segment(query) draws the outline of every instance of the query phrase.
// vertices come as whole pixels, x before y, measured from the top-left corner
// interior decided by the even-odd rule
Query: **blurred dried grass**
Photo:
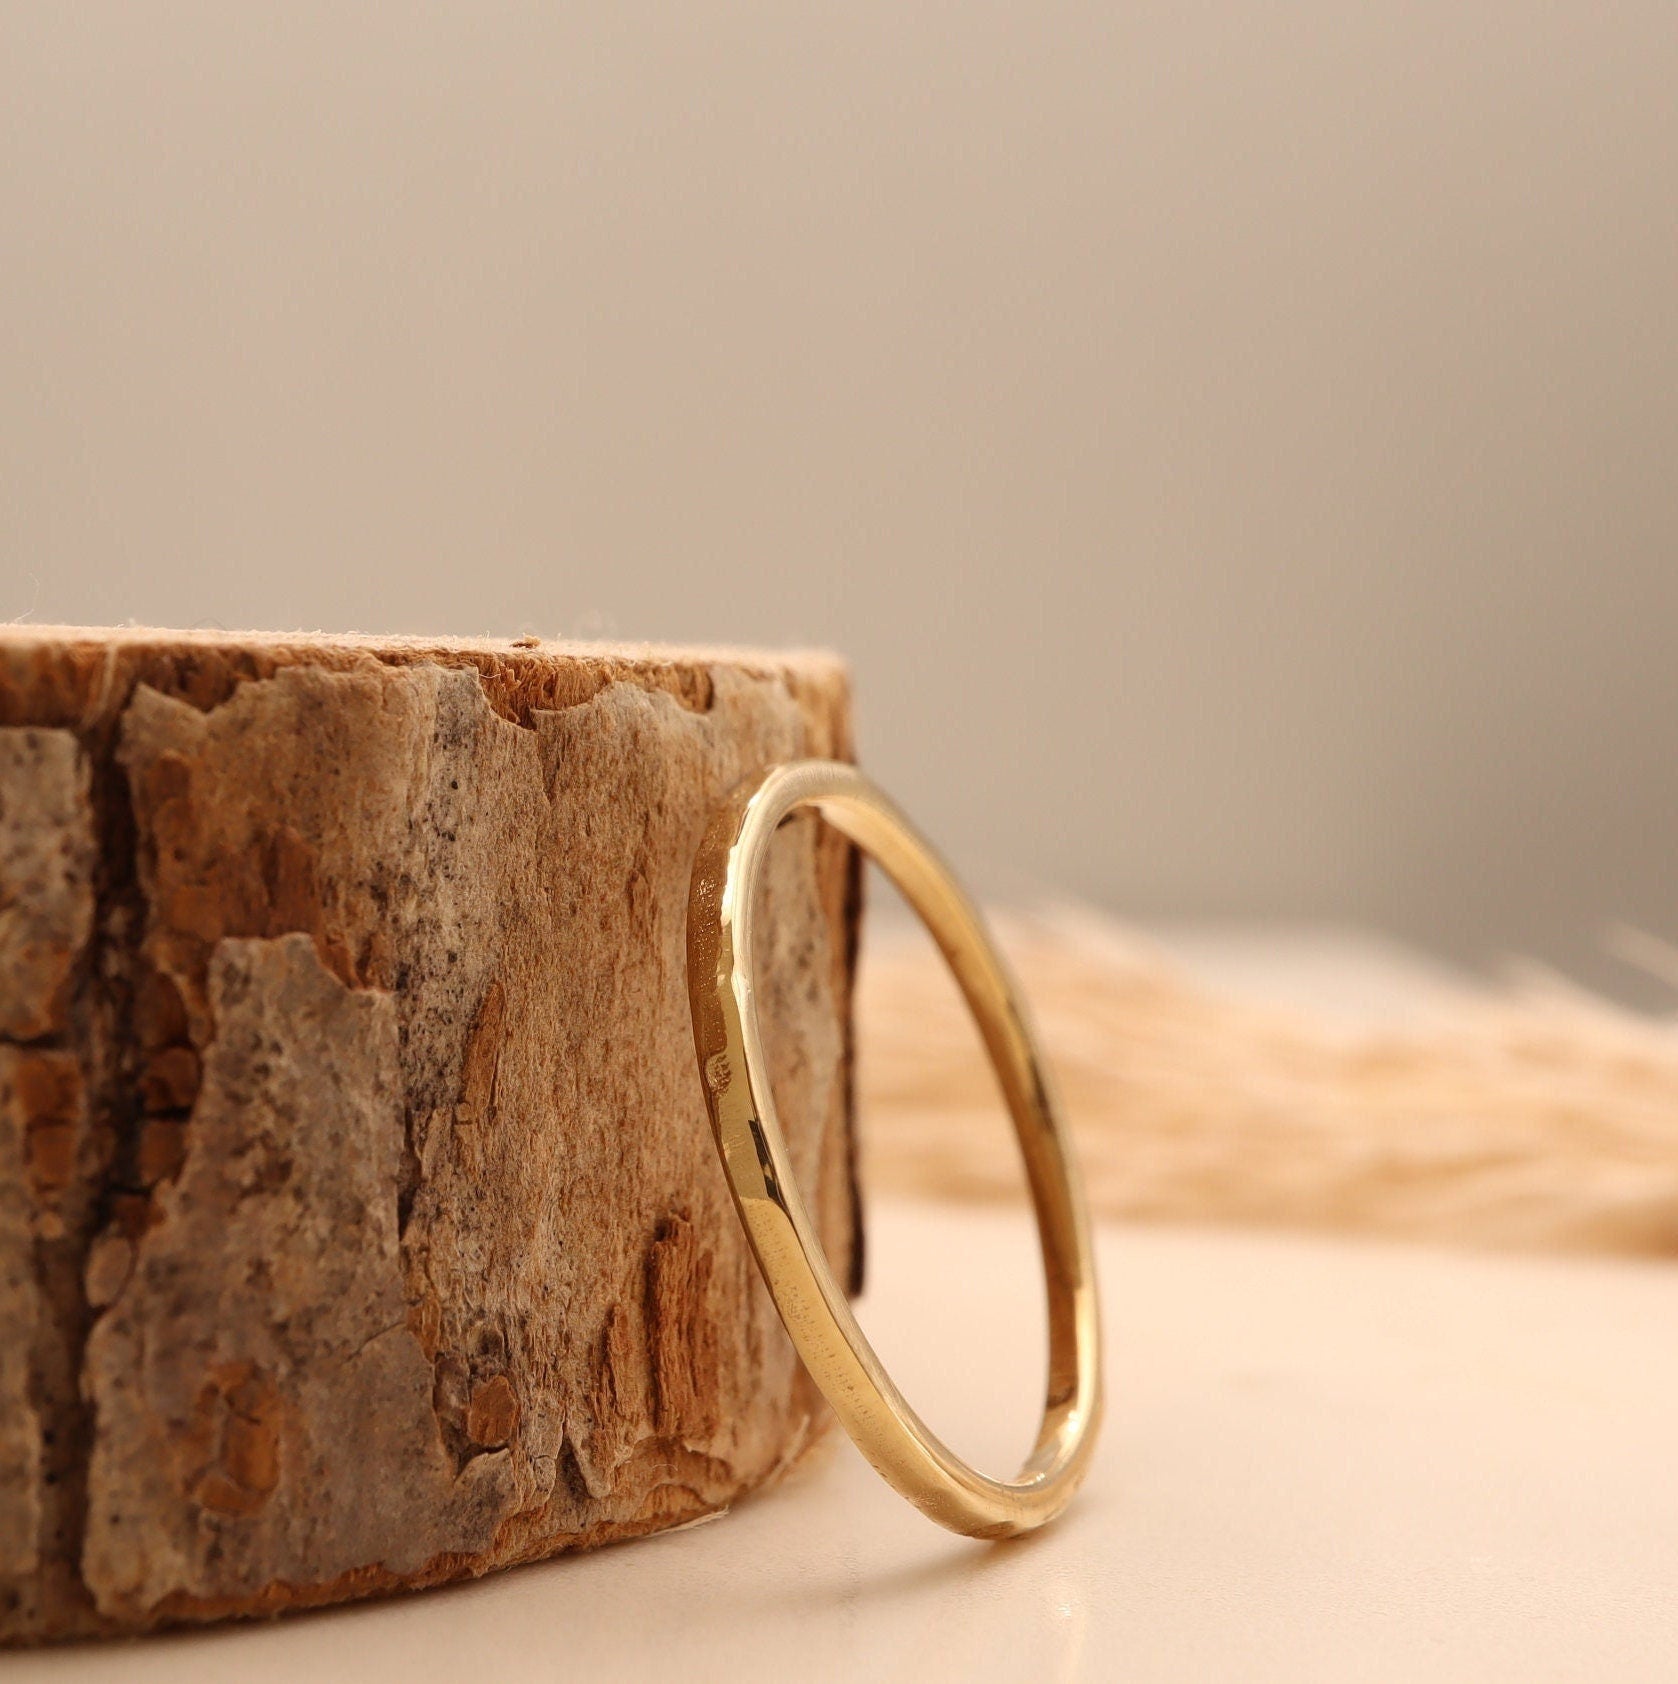
[[[1206,986],[1144,941],[1091,912],[1064,909],[996,920],[998,933],[1026,990],[1074,1128],[1092,1205],[1101,1216],[1355,1231],[1472,1244],[1678,1255],[1678,1025],[1625,1011],[1534,974],[1494,993],[1444,992],[1390,1023],[1373,1025]],[[860,1093],[868,1186],[956,1198],[1022,1198],[1020,1169],[975,1032],[930,943],[908,931],[871,932],[859,989]]]

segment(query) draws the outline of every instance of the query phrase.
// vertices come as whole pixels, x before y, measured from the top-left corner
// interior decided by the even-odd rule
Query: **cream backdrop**
[[[866,759],[991,888],[1061,887],[1131,912],[1363,918],[1472,955],[1516,948],[1578,956],[1613,917],[1678,933],[1678,13],[1671,1],[1417,2],[726,4],[4,4],[0,43],[0,615],[63,619],[832,643],[855,661]]]

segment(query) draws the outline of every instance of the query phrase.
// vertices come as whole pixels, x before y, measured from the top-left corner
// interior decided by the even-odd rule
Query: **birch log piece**
[[[7,628],[0,636],[0,1633],[15,1642],[266,1612],[432,1583],[713,1514],[790,1463],[820,1420],[820,1407],[760,1285],[716,1163],[693,1058],[685,988],[685,907],[691,858],[712,808],[738,781],[787,756],[850,756],[847,676],[832,658],[543,645]],[[854,857],[838,836],[802,819],[782,832],[766,885],[765,1017],[781,1108],[832,1255],[856,1282],[860,1252],[850,1115],[850,993],[859,887]]]

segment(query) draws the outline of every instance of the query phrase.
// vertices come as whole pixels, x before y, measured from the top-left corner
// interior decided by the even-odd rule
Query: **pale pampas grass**
[[[1199,982],[1155,948],[1090,912],[1063,910],[994,920],[1027,995],[1073,1124],[1091,1202],[1098,1214],[1139,1219],[1282,1225],[1490,1244],[1678,1255],[1678,1028],[1537,979],[1494,993],[1446,992],[1389,1021],[1350,1023],[1334,1011],[1282,1006]],[[864,1171],[871,1186],[951,1198],[1023,1197],[1018,1162],[974,1031],[930,944],[906,932],[871,933],[858,992],[859,1092],[864,1124]]]

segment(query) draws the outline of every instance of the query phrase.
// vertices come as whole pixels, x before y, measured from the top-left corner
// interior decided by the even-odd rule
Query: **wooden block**
[[[711,810],[735,783],[778,759],[851,755],[847,674],[831,657],[520,644],[14,628],[0,632],[0,1634],[17,1641],[258,1613],[423,1585],[692,1520],[721,1509],[795,1458],[821,1411],[761,1287],[715,1160],[694,1064],[685,990],[685,910],[690,860]],[[766,1022],[781,1106],[831,1253],[854,1282],[861,1261],[850,1115],[850,1001],[859,874],[844,841],[801,819],[780,836],[768,883]]]

